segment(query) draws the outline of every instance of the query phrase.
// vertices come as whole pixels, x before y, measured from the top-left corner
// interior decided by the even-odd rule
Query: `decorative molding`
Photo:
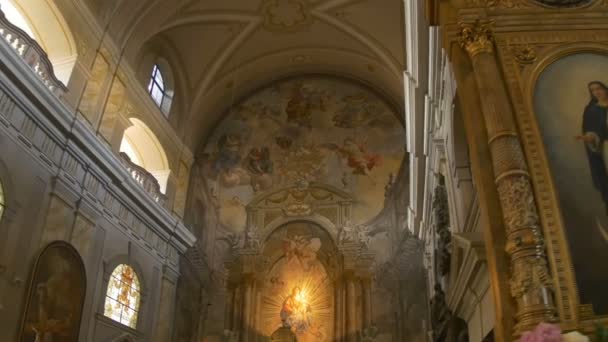
[[[544,149],[544,145],[534,113],[533,99],[536,80],[545,68],[559,58],[578,52],[608,52],[605,46],[608,42],[608,30],[588,31],[573,31],[504,33],[496,35],[497,48],[502,57],[506,83],[512,99],[517,123],[523,133],[521,137],[526,159],[530,168],[530,172],[534,193],[538,203],[540,221],[542,225],[551,270],[554,275],[553,284],[559,315],[564,327],[570,329],[592,329],[592,322],[598,319],[589,306],[580,304],[574,275],[574,271],[565,234],[565,228],[559,210],[555,188]],[[532,63],[520,64],[512,46],[525,45],[535,49],[537,57]],[[608,322],[604,317],[602,322]]]
[[[18,88],[4,75],[0,73],[0,107],[7,110],[0,111],[0,130],[20,146],[51,174],[56,175],[54,191],[70,192],[69,197],[77,196],[89,210],[102,214],[119,229],[126,229],[137,238],[138,243],[143,243],[169,264],[177,267],[178,252],[184,252],[186,248],[194,243],[194,238],[182,223],[152,199],[128,174],[117,157],[110,152],[84,123],[74,118],[70,111],[28,70],[26,65],[11,52],[3,40],[0,44],[0,55],[5,56],[3,61],[7,71],[13,73],[21,83]],[[31,103],[31,96],[35,97],[40,106]],[[28,90],[28,95],[23,93],[23,89]]]
[[[285,33],[294,32],[308,26],[313,22],[308,3],[304,0],[265,0],[262,6],[262,14],[264,18],[264,27],[268,30],[274,32],[280,32]]]

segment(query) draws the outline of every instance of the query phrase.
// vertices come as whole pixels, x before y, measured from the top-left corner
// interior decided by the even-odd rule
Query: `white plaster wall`
[[[128,333],[137,341],[149,341],[153,335],[170,336],[172,323],[159,325],[159,312],[172,313],[174,291],[166,291],[168,298],[161,299],[161,279],[167,288],[174,285],[179,274],[178,254],[194,243],[194,237],[187,231],[182,222],[155,202],[129,177],[113,154],[96,137],[94,133],[76,120],[66,107],[54,97],[2,40],[0,47],[0,176],[5,190],[6,204],[5,214],[0,222],[0,342],[17,340],[34,261],[44,246],[55,239],[70,242],[80,253],[86,270],[87,284],[85,303],[81,322],[80,341],[112,341]],[[142,301],[137,328],[131,329],[103,318],[103,307],[108,278],[113,269],[120,263],[129,263],[137,271],[142,287]]]

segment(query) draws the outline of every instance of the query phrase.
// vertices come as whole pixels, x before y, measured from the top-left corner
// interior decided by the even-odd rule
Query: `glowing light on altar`
[[[308,294],[309,292],[306,287],[301,287],[299,292],[297,293],[295,298],[297,302],[303,306],[304,307],[309,304]]]

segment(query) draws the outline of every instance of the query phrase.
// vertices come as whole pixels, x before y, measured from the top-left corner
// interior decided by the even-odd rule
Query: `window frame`
[[[104,297],[103,314],[104,317],[123,326],[136,330],[140,320],[141,307],[142,301],[142,287],[140,279],[137,272],[134,267],[126,263],[120,263],[115,266],[109,276]],[[118,289],[119,292],[123,290],[122,284],[128,286],[128,295],[134,294],[135,298],[134,303],[125,303],[119,299],[120,294],[115,298],[111,296],[110,291],[114,289],[113,284],[113,280],[119,284]],[[106,307],[109,301],[113,306],[118,305],[120,309],[120,315],[118,320],[106,312]],[[121,276],[123,267],[125,267],[131,270],[134,279],[130,285],[124,282]],[[128,318],[123,318],[124,308],[132,311],[134,315],[131,322]]]
[[[149,80],[147,88],[148,94],[156,105],[166,118],[168,118],[173,102],[174,91],[172,91],[168,76],[169,71],[166,62],[157,60],[152,67],[152,71],[149,75]]]

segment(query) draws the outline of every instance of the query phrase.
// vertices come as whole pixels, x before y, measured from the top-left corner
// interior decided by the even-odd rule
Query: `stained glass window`
[[[120,323],[135,329],[139,310],[140,298],[140,285],[139,280],[134,270],[129,266],[124,263],[115,268],[109,280],[105,303],[104,315]]]

